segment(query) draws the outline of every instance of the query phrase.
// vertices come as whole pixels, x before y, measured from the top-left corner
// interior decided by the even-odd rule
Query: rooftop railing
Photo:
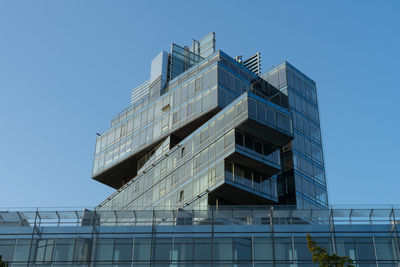
[[[400,220],[400,206],[376,206],[372,208],[364,207],[343,207],[324,209],[297,209],[292,206],[221,206],[219,207],[211,207],[206,210],[190,210],[153,208],[153,210],[107,210],[97,211],[93,209],[53,208],[21,209],[22,210],[0,208],[0,226],[23,226],[27,227],[38,226],[91,226],[98,225],[102,226],[157,225],[275,225],[318,224],[325,225],[329,224],[343,225],[376,224],[397,225]]]

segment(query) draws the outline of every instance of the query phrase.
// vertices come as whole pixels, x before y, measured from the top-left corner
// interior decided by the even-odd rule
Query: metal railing
[[[276,225],[317,224],[323,225],[332,224],[338,225],[371,224],[397,225],[400,219],[400,207],[396,206],[389,207],[359,208],[347,208],[309,209],[297,209],[293,206],[220,206],[210,208],[206,210],[196,210],[175,208],[151,210],[140,209],[132,210],[105,210],[97,211],[93,209],[53,208],[43,208],[18,210],[12,209],[0,210],[0,226],[20,226],[24,227],[41,226],[85,226],[102,225],[106,226],[131,225],[151,225],[155,222],[162,221],[161,225],[265,225],[272,224]]]

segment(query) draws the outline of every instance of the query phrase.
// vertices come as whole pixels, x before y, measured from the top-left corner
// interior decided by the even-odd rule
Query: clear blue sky
[[[242,54],[246,57],[260,50],[262,57],[262,67],[264,71],[286,59],[317,82],[330,204],[399,204],[400,172],[399,146],[400,116],[400,1],[62,1],[11,1],[0,1],[0,207],[62,206],[95,206],[114,191],[90,179],[96,133],[108,129],[111,117],[129,105],[131,90],[149,77],[150,61],[163,49],[168,51],[172,42],[184,45],[190,44],[192,38],[199,38],[212,31],[216,32],[218,48],[232,56]]]

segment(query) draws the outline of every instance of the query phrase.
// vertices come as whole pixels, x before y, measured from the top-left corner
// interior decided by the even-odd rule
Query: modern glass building
[[[132,91],[131,105],[113,118],[110,129],[97,136],[92,178],[117,190],[94,209],[66,210],[0,211],[0,255],[12,266],[82,266],[222,266],[272,266],[279,267],[314,266],[306,245],[306,234],[311,234],[314,240],[330,252],[348,256],[355,260],[357,266],[400,266],[399,233],[400,208],[328,208],[325,172],[316,87],[315,82],[286,62],[261,75],[259,52],[244,61],[241,56],[233,58],[215,48],[215,34],[211,33],[199,41],[194,40],[190,48],[172,44],[170,52],[162,51],[151,63],[150,78]]]
[[[97,137],[93,175],[93,179],[117,189],[115,193],[99,205],[98,209],[173,209],[177,208],[200,209],[221,205],[296,205],[300,208],[327,208],[327,198],[315,82],[287,63],[260,76],[259,52],[248,60],[241,61],[241,57],[233,58],[215,48],[215,34],[211,33],[199,42],[194,41],[191,48],[172,44],[170,53],[162,52],[152,61],[149,79],[133,91],[131,105],[112,120],[111,128]]]

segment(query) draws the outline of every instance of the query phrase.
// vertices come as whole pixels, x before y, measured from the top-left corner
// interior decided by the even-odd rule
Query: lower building
[[[312,263],[305,236],[309,233],[316,242],[330,252],[348,256],[355,260],[356,266],[400,266],[399,231],[400,208],[380,209],[315,209],[301,210],[293,208],[278,209],[268,206],[238,207],[231,206],[205,210],[131,210],[109,211],[44,210],[30,211],[0,211],[0,255],[12,266],[104,266],[269,266],[318,266]]]

